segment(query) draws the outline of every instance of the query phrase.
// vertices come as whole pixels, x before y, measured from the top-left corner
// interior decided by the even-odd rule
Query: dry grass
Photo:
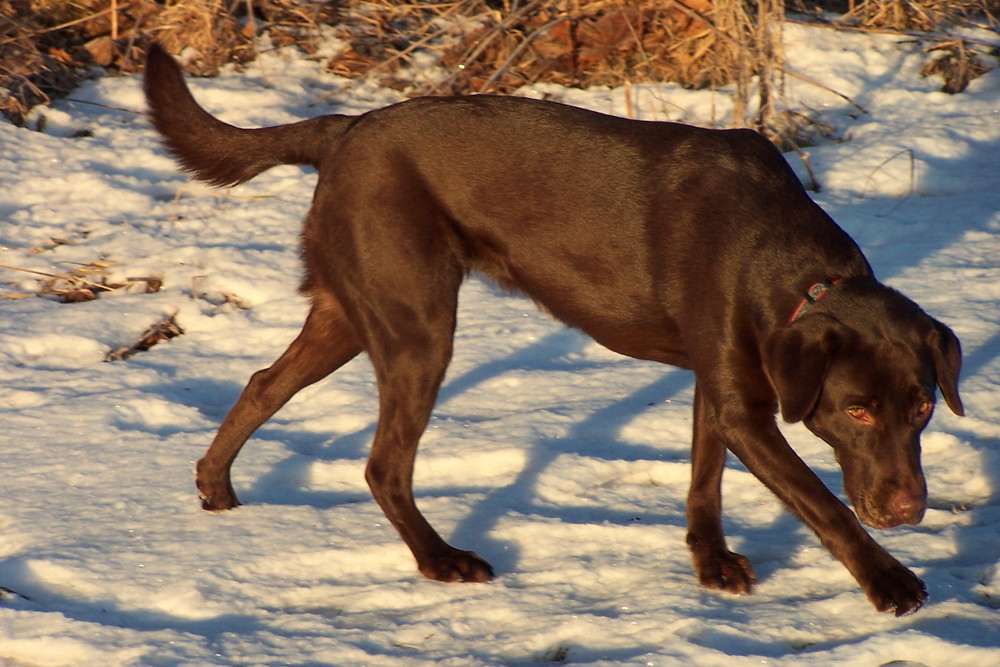
[[[162,288],[162,278],[156,276],[128,277],[123,280],[111,281],[108,271],[117,265],[112,262],[96,260],[92,262],[73,264],[73,269],[59,273],[45,272],[8,265],[0,265],[0,269],[30,275],[38,279],[38,288],[33,292],[14,292],[0,293],[0,297],[7,299],[17,299],[35,297],[53,297],[64,303],[75,303],[96,300],[102,293],[116,291],[129,291],[140,288],[143,293],[156,293]]]
[[[160,11],[145,31],[173,53],[180,53],[191,48],[198,56],[187,61],[188,70],[200,75],[214,75],[222,63],[232,57],[248,56],[252,54],[249,44],[251,35],[241,30],[234,16],[224,11],[224,0],[179,0]]]
[[[214,75],[225,62],[246,62],[256,57],[255,37],[267,33],[276,45],[294,43],[307,50],[315,47],[319,24],[337,22],[336,4],[319,0],[49,0],[0,0],[0,111],[14,122],[22,125],[30,108],[66,94],[86,76],[88,67],[98,65],[113,73],[133,73],[141,69],[147,44],[157,38],[174,53],[186,52],[186,70],[194,75]]]
[[[0,299],[19,299],[37,297],[53,297],[62,303],[75,303],[97,299],[103,293],[117,291],[133,291],[140,290],[144,293],[155,293],[161,290],[163,281],[161,276],[112,278],[113,273],[120,275],[120,271],[111,272],[119,265],[102,257],[88,262],[61,262],[71,268],[65,271],[42,271],[4,264],[0,265],[0,270],[30,276],[36,281],[36,288],[32,291],[0,292]],[[51,238],[31,246],[21,246],[3,245],[5,249],[18,248],[28,255],[43,254],[66,245],[74,245],[87,237],[88,232],[83,232],[72,238]]]
[[[731,82],[739,66],[740,49],[731,37],[741,29],[733,20],[732,7],[743,7],[738,3],[707,0],[574,0],[507,2],[472,0],[397,2],[382,0],[375,2],[347,2],[342,31],[352,47],[331,63],[331,71],[350,77],[363,76],[377,70],[391,86],[410,87],[407,77],[392,78],[410,59],[415,44],[437,52],[449,74],[444,80],[411,90],[415,94],[437,94],[482,92],[507,93],[524,85],[545,81],[571,86],[620,85],[624,82],[675,81],[696,89]]]
[[[737,106],[748,106],[748,79],[759,74],[763,82],[762,117],[748,118],[739,110],[734,123],[766,128],[777,124],[770,109],[781,102],[780,26],[785,0],[471,0],[61,0],[0,0],[0,111],[16,123],[23,123],[29,108],[69,92],[95,63],[112,72],[131,73],[141,68],[147,43],[157,38],[174,54],[184,52],[187,72],[211,76],[226,62],[244,62],[256,57],[256,37],[266,34],[276,46],[294,44],[311,54],[317,49],[320,25],[334,26],[351,47],[328,63],[331,71],[350,78],[373,77],[415,95],[488,92],[507,93],[527,84],[549,82],[582,87],[669,80],[695,89],[737,82]],[[995,26],[1000,0],[844,0],[837,24],[857,29],[936,30],[942,25],[974,15]],[[959,82],[945,85],[960,90],[962,79],[979,71],[974,51],[965,66],[962,52],[931,68]],[[412,71],[427,61],[416,56],[427,51],[435,53],[448,74],[438,81],[418,81]],[[815,1],[830,7],[830,0],[796,0],[798,8]]]
[[[994,21],[1000,7],[998,0],[862,0],[856,3],[850,0],[847,11],[838,21],[870,28],[887,28],[899,30],[934,31],[949,23],[953,23],[960,19],[976,16],[982,16]]]
[[[808,144],[825,130],[801,114],[789,112],[785,103],[781,29],[785,8],[784,0],[757,0],[747,3],[730,0],[594,0],[426,0],[419,2],[392,0],[346,1],[339,33],[351,46],[329,63],[329,70],[351,79],[376,77],[381,84],[392,86],[414,96],[436,94],[507,93],[541,81],[580,87],[670,81],[697,89],[735,83],[734,112],[729,124],[757,128],[787,150]],[[849,1],[838,24],[855,30],[928,29],[974,14],[990,20],[1000,0],[865,0],[859,4]],[[973,48],[934,62],[926,73],[940,73],[954,80],[943,89],[958,90],[986,69]],[[430,82],[413,75],[420,63],[415,56],[420,51],[434,51],[447,75]],[[757,90],[760,99],[750,100],[751,90]],[[801,76],[814,86],[823,84]]]

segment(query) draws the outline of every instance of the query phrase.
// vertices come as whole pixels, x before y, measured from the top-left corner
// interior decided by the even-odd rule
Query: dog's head
[[[964,415],[957,385],[961,360],[960,344],[953,332],[896,291],[874,283],[861,287],[839,287],[810,313],[773,332],[763,350],[764,366],[779,401],[783,418],[789,422],[803,421],[807,428],[832,446],[844,475],[844,488],[860,519],[874,529],[921,522],[926,506],[926,485],[920,462],[920,435],[933,413],[937,386],[952,413]]]

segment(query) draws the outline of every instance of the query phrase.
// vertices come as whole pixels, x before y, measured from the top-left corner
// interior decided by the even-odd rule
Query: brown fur
[[[247,438],[299,389],[326,376],[364,350],[378,377],[380,413],[366,475],[374,496],[415,556],[420,572],[437,581],[483,581],[493,577],[491,566],[475,554],[450,547],[430,526],[414,504],[411,482],[415,454],[450,358],[459,284],[472,271],[531,297],[554,316],[622,354],[690,368],[696,379],[688,541],[698,578],[705,586],[747,594],[756,580],[747,558],[728,550],[721,526],[721,480],[727,449],[780,498],[851,572],[877,609],[909,614],[921,606],[927,594],[921,581],[871,539],[853,513],[827,489],[785,442],[774,420],[779,405],[786,420],[800,421],[835,448],[848,494],[861,520],[877,529],[922,520],[927,491],[919,460],[919,436],[930,416],[938,386],[952,412],[963,414],[957,386],[961,355],[955,334],[899,293],[878,283],[857,245],[808,197],[781,155],[763,137],[750,131],[714,131],[676,124],[631,121],[542,101],[488,96],[416,99],[355,117],[331,115],[275,128],[243,130],[218,122],[194,103],[173,60],[159,47],[150,50],[145,83],[151,118],[167,147],[196,178],[218,185],[240,183],[275,164],[300,163],[318,169],[318,187],[303,230],[304,289],[313,307],[299,336],[273,366],[254,375],[197,467],[197,484],[205,509],[224,510],[239,504],[230,482],[230,467]],[[798,317],[793,317],[811,284],[839,280]]]

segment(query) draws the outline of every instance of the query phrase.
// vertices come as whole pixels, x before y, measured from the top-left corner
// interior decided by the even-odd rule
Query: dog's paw
[[[703,554],[693,553],[694,567],[700,584],[708,589],[721,590],[740,595],[750,594],[756,582],[756,576],[748,559],[743,555],[726,550]]]
[[[476,583],[487,582],[495,576],[490,564],[472,552],[459,550],[449,547],[447,551],[438,552],[418,564],[420,572],[426,577],[433,580],[445,582],[472,582]]]
[[[207,471],[200,460],[196,468],[195,482],[202,508],[208,511],[222,511],[238,507],[240,503],[232,487],[228,472],[224,474],[211,474]]]
[[[925,584],[907,568],[894,561],[894,566],[880,570],[861,582],[862,589],[878,612],[893,612],[898,617],[914,613],[924,604],[928,597]]]
[[[223,511],[235,508],[242,505],[231,490],[227,493],[209,495],[202,491],[199,491],[199,498],[201,502],[202,509],[208,511]]]

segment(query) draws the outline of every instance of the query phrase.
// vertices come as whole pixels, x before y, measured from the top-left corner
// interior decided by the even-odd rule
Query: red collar
[[[805,295],[787,322],[790,324],[796,320],[824,296],[833,286],[843,282],[844,278],[839,278],[834,280],[818,282],[810,286]]]

